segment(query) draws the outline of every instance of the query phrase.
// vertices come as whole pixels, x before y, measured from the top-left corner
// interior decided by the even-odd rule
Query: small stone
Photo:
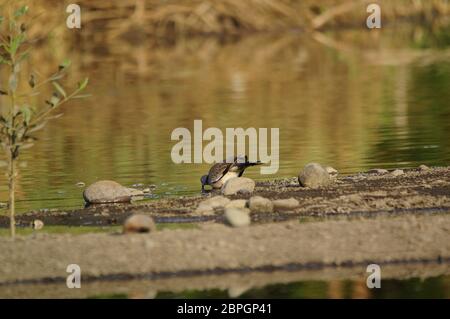
[[[247,205],[247,200],[243,199],[239,199],[237,200],[233,200],[229,202],[229,203],[225,205],[225,208],[245,208]]]
[[[151,191],[151,189],[149,188],[145,188],[144,190],[143,188],[143,193],[150,193]]]
[[[320,164],[315,163],[311,163],[306,165],[298,177],[299,183],[304,187],[316,188],[322,186],[328,185],[331,181],[330,175],[328,173]]]
[[[249,207],[252,212],[267,213],[272,213],[273,211],[274,206],[271,200],[268,199],[260,196],[254,196],[249,199]]]
[[[85,183],[83,182],[79,182],[75,184],[77,185],[76,186],[81,188],[82,187],[86,186],[85,185]]]
[[[242,227],[250,225],[251,220],[248,211],[242,209],[234,208],[227,208],[225,211],[225,218],[228,224],[234,227]]]
[[[200,203],[203,204],[204,204],[212,206],[213,208],[222,207],[223,207],[231,201],[231,200],[223,196],[214,196]]]
[[[217,208],[221,208],[228,204],[231,200],[223,196],[214,196],[200,203],[196,210],[195,209],[195,213],[200,214],[206,215],[213,214],[215,209]]]
[[[326,166],[325,169],[330,176],[330,177],[334,179],[335,178],[338,176],[338,171],[332,167],[330,166]]]
[[[213,215],[214,213],[214,208],[211,206],[207,204],[200,203],[198,207],[195,209],[195,213],[197,214],[204,215]]]
[[[38,219],[34,220],[31,224],[32,228],[35,230],[41,230],[44,226],[44,222]]]
[[[96,203],[106,203],[127,202],[131,201],[132,196],[135,196],[136,192],[135,193],[133,189],[127,188],[114,181],[105,180],[101,181],[98,181],[94,183],[87,187],[83,193],[83,196],[86,202],[95,204]]]
[[[431,169],[427,166],[423,164],[419,166],[419,170],[422,171],[427,171]]]
[[[134,214],[126,219],[123,226],[123,233],[146,233],[156,231],[156,226],[152,218],[146,215],[140,214]]]
[[[239,193],[251,193],[253,192],[255,187],[255,183],[252,179],[243,177],[237,177],[229,179],[222,187],[221,192],[224,195],[233,195]]]
[[[395,170],[391,172],[391,175],[395,177],[398,176],[403,175],[404,173],[404,171],[400,169],[395,169]]]
[[[376,174],[381,175],[389,173],[389,171],[385,169],[372,169],[367,172],[370,174]]]
[[[280,199],[272,201],[275,209],[282,209],[280,210],[289,209],[294,209],[298,207],[299,205],[299,201],[294,198],[291,198],[287,199]]]

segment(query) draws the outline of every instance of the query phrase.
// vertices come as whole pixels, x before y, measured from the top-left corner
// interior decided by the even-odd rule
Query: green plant
[[[55,114],[62,105],[75,98],[81,98],[87,96],[79,94],[86,88],[88,81],[87,77],[76,86],[69,94],[60,82],[65,77],[70,64],[68,59],[56,68],[55,72],[48,77],[44,77],[35,71],[30,74],[23,74],[22,67],[28,60],[30,51],[36,42],[27,38],[27,15],[29,10],[28,6],[21,6],[15,10],[9,8],[9,14],[5,17],[0,15],[0,65],[1,69],[7,68],[7,76],[0,79],[7,83],[6,87],[0,86],[0,134],[1,144],[6,154],[8,165],[8,184],[9,194],[10,228],[11,236],[15,237],[15,191],[17,172],[17,162],[20,152],[32,146],[36,139],[35,132],[43,128],[49,120],[58,118],[62,114]],[[46,99],[42,99],[40,89],[52,85],[52,94]],[[24,85],[20,85],[26,78],[28,83]],[[2,8],[1,12],[7,11]]]

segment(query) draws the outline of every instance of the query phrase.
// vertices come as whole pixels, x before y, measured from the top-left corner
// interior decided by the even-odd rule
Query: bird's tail
[[[240,167],[246,168],[247,167],[259,165],[263,164],[260,162],[262,161],[251,162],[246,159],[246,161],[241,163],[237,162],[236,165]]]

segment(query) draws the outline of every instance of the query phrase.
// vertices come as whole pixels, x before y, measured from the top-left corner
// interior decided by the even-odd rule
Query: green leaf
[[[30,121],[32,115],[32,111],[30,107],[26,105],[25,105],[20,108],[20,112],[22,113],[25,124],[28,125]]]
[[[44,121],[35,125],[29,130],[28,129],[28,133],[32,133],[37,131],[43,128],[44,128],[47,123],[47,120]]]
[[[78,84],[78,89],[81,90],[85,89],[88,83],[89,79],[87,78],[86,77],[83,81]]]
[[[65,98],[67,98],[67,95],[65,91],[60,84],[55,81],[51,83],[53,84],[53,85],[61,95]]]
[[[72,97],[74,99],[78,99],[87,98],[92,96],[92,94],[79,94]]]
[[[50,102],[49,104],[53,107],[59,104],[60,100],[60,99],[57,94],[53,94],[52,97],[51,97],[49,102]]]
[[[24,52],[19,55],[18,61],[19,63],[28,58],[29,54],[29,53],[31,49],[30,48],[28,49]]]
[[[13,38],[11,42],[10,49],[9,48],[10,53],[12,56],[15,55],[20,46],[23,42],[25,39],[25,38],[24,34],[19,34],[19,35]]]
[[[63,71],[61,70],[66,69],[71,65],[71,60],[67,59],[65,59],[59,66],[59,71]]]
[[[17,17],[18,17],[22,16],[28,12],[29,7],[25,5],[26,6],[23,6],[18,9],[14,12],[14,16]]]
[[[34,143],[25,143],[27,144],[23,144],[19,147],[23,150],[28,149],[32,147],[33,145],[34,147]]]

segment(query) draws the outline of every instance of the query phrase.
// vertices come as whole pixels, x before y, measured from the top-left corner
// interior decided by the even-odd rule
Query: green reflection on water
[[[401,280],[397,279],[388,279],[382,280],[381,288],[377,289],[368,289],[363,281],[340,280],[330,281],[306,281],[283,284],[272,284],[261,288],[251,289],[242,293],[238,298],[247,299],[258,298],[262,299],[267,298],[293,299],[312,298],[375,298],[379,299],[400,298],[422,298],[445,299],[450,298],[450,276],[439,276],[425,279],[415,278]],[[228,291],[217,289],[204,290],[206,291],[192,290],[184,291],[179,293],[169,292],[158,292],[155,298],[162,299],[173,299],[218,298],[229,298]],[[128,294],[111,294],[96,296],[93,298],[127,298]]]

